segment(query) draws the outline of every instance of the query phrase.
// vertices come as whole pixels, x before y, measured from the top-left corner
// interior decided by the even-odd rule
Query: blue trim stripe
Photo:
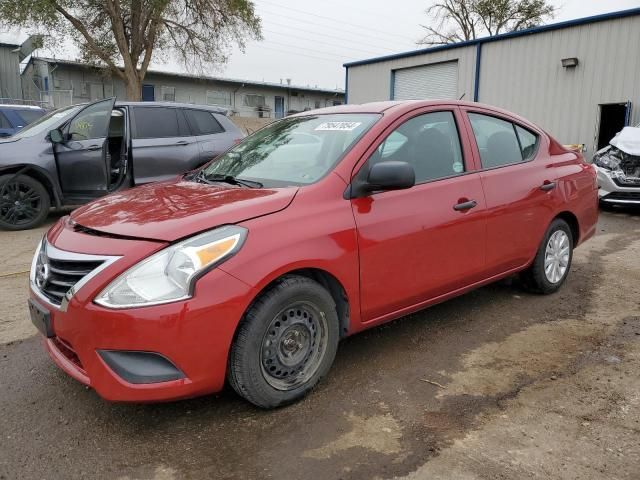
[[[445,50],[492,42],[550,31],[588,24],[640,15],[640,8],[635,8],[626,10],[613,12],[541,26],[519,31],[506,33],[494,36],[434,47],[378,57],[346,63],[342,66],[350,67],[375,63],[433,53]]]
[[[475,76],[474,85],[474,93],[473,102],[479,102],[480,79],[481,61],[482,47],[482,43],[477,43],[476,54]]]
[[[345,105],[348,104],[348,90],[349,76],[349,72],[348,68],[345,68],[345,79],[344,98],[344,103]]]
[[[395,70],[391,70],[390,75],[390,93],[389,100],[394,100],[395,90],[395,74],[396,74]]]

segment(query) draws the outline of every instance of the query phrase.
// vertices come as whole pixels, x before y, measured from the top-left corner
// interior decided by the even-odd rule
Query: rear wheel
[[[252,403],[263,408],[273,408],[291,403],[303,397],[326,375],[334,360],[339,338],[339,324],[335,305],[329,292],[314,280],[296,275],[286,275],[257,299],[247,312],[237,332],[230,354],[228,374],[229,382],[237,393]]]
[[[522,273],[521,277],[525,286],[530,290],[537,293],[548,294],[555,292],[562,286],[570,270],[573,252],[573,236],[569,226],[563,219],[555,219],[549,227],[539,248],[533,263],[529,269]]]
[[[7,230],[24,230],[33,228],[39,225],[47,218],[51,204],[49,195],[45,187],[38,181],[26,175],[15,175],[9,174],[0,176],[0,228]]]

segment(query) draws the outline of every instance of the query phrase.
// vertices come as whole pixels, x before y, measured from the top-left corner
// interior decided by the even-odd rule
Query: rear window
[[[23,127],[34,122],[44,116],[44,112],[39,110],[18,110],[14,113],[17,113],[19,117],[23,120]]]
[[[135,125],[135,138],[139,139],[162,138],[189,136],[190,133],[183,114],[181,110],[177,108],[147,107],[137,107],[134,109]]]
[[[185,112],[193,134],[198,136],[203,135],[207,135],[220,133],[224,131],[219,122],[214,117],[213,113],[207,111],[186,109]]]
[[[0,128],[5,129],[10,129],[14,128],[12,126],[6,117],[1,111],[0,113]]]

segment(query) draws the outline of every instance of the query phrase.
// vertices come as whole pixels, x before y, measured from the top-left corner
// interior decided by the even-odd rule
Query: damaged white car
[[[610,141],[610,145],[596,152],[593,159],[593,163],[596,169],[599,188],[599,198],[602,203],[611,204],[631,204],[640,205],[640,126],[626,127]]]

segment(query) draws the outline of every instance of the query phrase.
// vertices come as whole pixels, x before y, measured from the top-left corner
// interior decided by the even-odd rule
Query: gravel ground
[[[640,211],[610,211],[602,213],[597,236],[576,251],[572,273],[561,292],[547,297],[525,294],[514,280],[501,282],[343,341],[330,377],[303,402],[274,412],[258,411],[228,390],[217,396],[160,405],[109,404],[58,370],[45,355],[26,314],[27,271],[35,245],[44,230],[16,233],[0,232],[0,303],[3,313],[0,324],[0,478],[182,479],[187,478],[367,479],[378,478],[441,479],[557,478],[566,479],[638,479],[640,462]]]

